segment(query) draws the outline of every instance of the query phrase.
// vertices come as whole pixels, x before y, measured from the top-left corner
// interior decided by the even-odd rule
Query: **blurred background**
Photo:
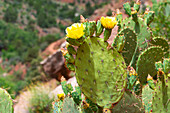
[[[8,91],[11,95],[15,102],[14,109],[14,113],[50,113],[52,105],[51,104],[54,98],[52,95],[52,97],[46,96],[51,92],[60,84],[61,76],[64,76],[67,80],[75,75],[67,69],[64,64],[64,59],[61,52],[59,48],[64,45],[65,29],[73,23],[80,22],[80,15],[82,15],[90,20],[98,20],[102,16],[112,16],[112,12],[116,12],[116,8],[121,10],[124,18],[128,16],[123,11],[123,3],[129,1],[133,7],[134,0],[0,0],[0,86]],[[143,14],[146,8],[155,11],[155,18],[151,25],[153,29],[153,34],[156,36],[170,37],[170,23],[169,19],[170,11],[170,2],[167,0],[141,0],[141,7],[139,13]],[[159,4],[156,2],[163,3],[158,5]],[[117,32],[116,28],[114,32]],[[42,103],[41,105],[38,103]]]

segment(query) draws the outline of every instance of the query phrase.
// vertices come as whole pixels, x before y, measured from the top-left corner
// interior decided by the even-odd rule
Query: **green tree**
[[[18,16],[18,12],[16,8],[11,5],[11,6],[8,7],[5,12],[4,19],[6,22],[16,22]]]

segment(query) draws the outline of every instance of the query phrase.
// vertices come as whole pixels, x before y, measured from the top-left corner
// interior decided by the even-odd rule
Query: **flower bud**
[[[103,27],[99,19],[97,22],[96,31],[96,35],[97,37],[100,36],[103,31]]]

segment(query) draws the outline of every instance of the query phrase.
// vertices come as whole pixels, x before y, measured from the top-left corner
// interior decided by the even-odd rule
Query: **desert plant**
[[[0,88],[0,112],[3,113],[12,113],[12,107],[13,103],[11,97],[5,89]]]
[[[5,12],[4,19],[6,22],[16,22],[18,16],[18,12],[16,8],[15,7],[11,5],[11,6],[8,7]]]
[[[36,84],[38,85],[33,85],[29,86],[27,90],[30,92],[30,96],[28,100],[30,105],[29,108],[29,112],[32,113],[37,113],[35,112],[44,113],[52,113],[52,102],[54,99],[54,97],[49,97],[50,90],[51,91],[53,90],[49,87],[50,86],[46,87],[42,84]]]
[[[168,111],[168,100],[167,96],[170,92],[166,89],[169,88],[168,82],[169,78],[166,73],[165,77],[159,75],[160,72],[155,68],[155,62],[160,61],[165,57],[168,57],[167,53],[169,49],[168,43],[165,39],[161,38],[153,38],[154,36],[151,30],[150,25],[154,18],[154,12],[146,10],[145,15],[137,15],[140,7],[140,1],[138,0],[133,4],[133,8],[128,2],[123,5],[126,13],[130,16],[125,19],[122,18],[122,13],[118,10],[116,17],[101,17],[101,19],[96,22],[94,21],[88,21],[83,17],[81,17],[81,23],[75,23],[71,26],[66,29],[66,40],[68,43],[66,46],[67,49],[62,49],[64,57],[66,58],[66,65],[70,70],[75,71],[77,80],[81,90],[85,96],[87,98],[93,103],[97,106],[97,112],[125,112],[129,112],[133,111],[138,113],[142,113],[144,110],[139,97],[142,96],[143,86],[148,84],[150,88],[156,92],[157,86],[161,85],[163,87],[158,92],[160,91],[161,98],[160,103],[163,108],[158,112],[164,111]],[[112,32],[112,30],[117,23],[118,27],[118,33],[111,45],[107,42]],[[157,93],[155,93],[155,100],[152,101],[152,108],[154,111],[157,105],[154,104],[159,100]],[[84,102],[88,107],[80,109],[84,112],[90,112],[86,109],[92,106],[88,103]],[[166,60],[166,70],[170,69],[169,68],[169,62],[170,61]],[[100,38],[101,32],[104,32],[104,39]],[[153,77],[159,82],[154,83]],[[129,110],[129,106],[133,106],[132,110]],[[148,104],[144,108],[148,110]],[[135,92],[138,96],[133,96]],[[129,100],[134,100],[129,104]],[[75,51],[74,46],[78,47]],[[78,109],[81,105],[77,104]],[[73,92],[67,92],[71,94]],[[162,93],[166,91],[166,94]],[[148,111],[151,111],[150,107]],[[92,110],[91,112],[96,112]],[[136,102],[136,108],[135,105]]]

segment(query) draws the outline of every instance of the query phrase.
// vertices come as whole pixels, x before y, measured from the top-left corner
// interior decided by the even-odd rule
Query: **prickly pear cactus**
[[[115,105],[112,110],[112,113],[144,113],[144,109],[142,105],[142,102],[139,100],[141,99],[139,99],[135,96],[129,92],[127,92],[129,91],[125,92],[123,98],[119,101],[121,102],[117,102],[119,103]]]
[[[126,71],[126,67],[125,62],[123,58],[114,48],[108,49],[107,50],[108,43],[103,41],[103,39],[96,37],[91,37],[93,38],[88,37],[81,46],[77,49],[77,53],[75,61],[76,71],[76,76],[78,84],[79,84],[82,91],[91,101],[102,107],[107,105],[111,103],[115,103],[119,101],[123,95],[125,87],[126,87],[126,78],[127,76]]]
[[[163,69],[165,73],[166,74],[170,73],[170,58],[164,58],[163,63]]]
[[[125,18],[127,19],[123,20],[122,24],[122,28],[121,29],[129,28],[130,29],[134,31],[137,35],[137,41],[139,49],[140,50],[142,50],[148,47],[149,46],[149,42],[151,35],[149,28],[142,18],[138,17],[137,22],[135,22],[132,18],[132,17],[128,18]]]
[[[170,96],[170,78],[165,76],[165,75],[160,76],[163,78],[160,80],[159,79],[155,90],[153,94],[153,100],[152,105],[153,103],[152,109],[153,113],[168,113],[170,112],[169,107],[170,109],[170,102],[169,104]]]
[[[53,104],[53,113],[61,113],[63,101],[54,101]]]
[[[145,109],[145,113],[150,113],[152,109],[152,100],[153,90],[148,86],[150,85],[147,85],[143,87],[142,92],[142,101]]]
[[[169,46],[167,41],[163,38],[159,37],[154,37],[152,41],[151,40],[151,44],[155,45],[156,46],[160,46],[162,48],[163,52],[167,52],[169,50]]]
[[[169,57],[169,53],[170,53],[168,41],[166,39],[159,37],[154,37],[152,41],[150,43],[156,46],[157,46],[161,47],[164,53],[164,57],[167,58]]]
[[[140,55],[137,62],[137,66],[136,70],[138,74],[139,80],[141,84],[145,84],[146,83],[148,74],[151,74],[149,75],[153,76],[157,74],[157,72],[155,68],[155,62],[159,61],[161,60],[163,56],[163,52],[161,48],[159,47],[151,47],[147,49],[142,53]]]
[[[116,48],[118,52],[122,52],[122,54],[124,58],[127,65],[129,65],[129,64],[131,61],[135,51],[137,44],[137,37],[135,33],[134,34],[133,30],[130,30],[129,28],[125,28],[127,29],[124,29],[121,31],[119,33],[115,38],[113,43],[112,46]]]
[[[5,90],[1,88],[0,89],[0,113],[12,113],[12,105],[13,105],[11,97],[6,90]]]
[[[79,113],[79,112],[75,104],[75,103],[72,98],[66,97],[63,102],[63,104],[62,113]]]

